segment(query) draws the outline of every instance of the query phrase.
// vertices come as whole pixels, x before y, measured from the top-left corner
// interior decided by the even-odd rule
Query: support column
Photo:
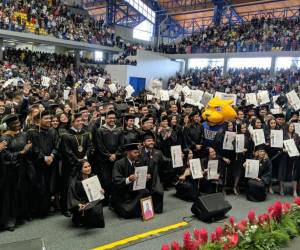
[[[224,59],[223,74],[226,74],[228,70],[228,57],[226,56],[225,55]]]
[[[80,64],[80,50],[79,49],[75,49],[75,55],[74,53],[75,61],[75,68],[76,72],[78,72]]]
[[[4,46],[3,42],[3,38],[0,38],[0,61],[3,61],[3,51],[2,47]]]
[[[276,56],[272,56],[271,66],[270,71],[271,76],[274,77],[276,76]]]

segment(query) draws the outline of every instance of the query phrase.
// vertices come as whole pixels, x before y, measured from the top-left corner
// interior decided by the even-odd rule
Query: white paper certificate
[[[245,165],[246,163],[245,176],[247,178],[258,178],[259,170],[259,160],[255,160],[247,159]]]
[[[101,193],[102,189],[99,179],[96,175],[82,181],[82,184],[83,186],[89,201],[90,202],[92,202],[98,200],[103,200],[104,198],[104,196],[102,192]]]
[[[213,98],[213,94],[208,93],[210,92],[205,92],[201,100],[201,102],[205,107],[209,101]]]
[[[287,150],[290,157],[292,157],[299,156],[299,152],[295,143],[294,139],[290,139],[288,140],[284,140],[284,146],[286,150]]]
[[[257,94],[257,99],[260,105],[265,104],[270,102],[269,96],[269,92],[267,91],[259,91]]]
[[[255,146],[263,144],[265,144],[265,138],[263,129],[253,129],[252,135],[253,137],[253,139]]]
[[[234,150],[234,142],[236,134],[235,132],[226,131],[224,136],[223,145],[223,149],[228,150]]]
[[[300,123],[293,123],[295,127],[295,133],[297,133],[300,137]]]
[[[171,153],[173,168],[181,167],[183,166],[182,153],[181,146],[179,145],[175,146],[171,146]]]
[[[270,137],[270,146],[276,148],[283,148],[283,130],[271,130]]]
[[[160,90],[160,97],[161,101],[169,101],[169,94],[168,90]]]
[[[185,97],[189,96],[191,93],[191,89],[187,86],[186,86],[182,88],[182,91]]]
[[[190,165],[190,169],[192,174],[193,179],[198,179],[203,178],[203,173],[202,171],[200,159],[199,158],[197,159],[192,159],[189,161]]]
[[[258,103],[257,98],[255,93],[247,93],[246,96],[246,103],[247,105],[251,105],[251,104],[255,106],[258,106]]]
[[[237,99],[237,95],[235,94],[229,94],[221,92],[216,91],[215,93],[215,97],[219,97],[222,100],[232,100],[233,102],[234,107],[236,104]]]
[[[286,96],[288,100],[288,101],[295,111],[299,110],[300,108],[300,100],[297,94],[293,89],[291,92],[290,90],[290,92],[286,94]]]
[[[243,134],[236,134],[235,143],[235,152],[238,153],[243,153],[245,149],[245,135]]]
[[[210,160],[209,159],[207,168],[208,172],[207,179],[209,180],[213,179],[217,179],[219,178],[218,169],[218,160]]]
[[[146,187],[147,178],[148,166],[144,166],[140,167],[136,167],[135,170],[136,179],[133,184],[133,191],[145,189]]]

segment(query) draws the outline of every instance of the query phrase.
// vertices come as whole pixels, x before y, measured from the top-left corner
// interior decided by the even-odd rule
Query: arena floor
[[[35,220],[19,227],[13,232],[0,232],[0,243],[6,243],[36,238],[43,238],[47,250],[79,250],[83,249],[85,250],[94,248],[132,236],[180,222],[185,219],[189,221],[188,228],[184,228],[161,235],[155,238],[148,238],[133,244],[121,247],[122,249],[139,250],[159,250],[163,243],[168,243],[175,239],[181,241],[184,230],[204,227],[211,231],[219,223],[205,224],[192,217],[190,210],[191,203],[184,202],[174,197],[174,189],[165,193],[165,206],[164,213],[147,222],[136,219],[132,220],[126,220],[120,219],[105,207],[104,212],[106,223],[106,229],[93,229],[73,228],[70,219],[59,215],[54,215],[42,220]],[[228,214],[234,216],[237,220],[246,217],[249,209],[253,208],[258,213],[263,213],[270,204],[277,200],[286,201],[291,201],[293,197],[287,196],[283,198],[277,195],[273,195],[269,196],[268,200],[262,203],[254,203],[247,201],[243,195],[238,197],[233,195],[229,195],[225,198],[232,204],[233,208]],[[300,243],[299,239],[291,244],[290,250],[295,249],[299,249]]]

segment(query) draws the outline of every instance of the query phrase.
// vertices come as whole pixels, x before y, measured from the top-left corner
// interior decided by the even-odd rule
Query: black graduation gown
[[[176,192],[176,196],[181,199],[187,201],[195,201],[198,197],[200,194],[200,179],[193,179],[191,175],[189,176],[187,176],[184,182],[177,182],[175,186]],[[182,175],[185,171],[188,166],[187,166],[180,168],[180,172],[178,173],[178,177]]]
[[[216,134],[213,144],[213,147],[217,153],[218,156],[226,158],[230,160],[230,163],[228,164],[223,161],[224,170],[225,170],[223,177],[224,177],[223,181],[224,181],[223,185],[228,186],[232,186],[233,178],[232,179],[233,173],[233,169],[235,158],[236,155],[234,150],[229,150],[223,149],[223,144],[225,133],[224,131],[223,131]]]
[[[220,187],[224,185],[225,173],[225,169],[223,161],[220,157],[218,157],[214,160],[218,160],[218,169],[219,179],[217,180],[207,180],[207,176],[203,176],[205,177],[200,180],[200,192],[206,194],[215,193],[219,191],[220,191]],[[201,166],[203,171],[207,169],[209,160],[208,158],[204,158],[202,159],[201,160]]]
[[[93,202],[91,208],[87,209],[83,211],[79,211],[79,204],[85,204],[89,202],[81,181],[82,179],[79,174],[73,177],[70,182],[67,199],[68,203],[68,208],[73,215],[72,219],[73,223],[78,225],[81,224],[88,227],[98,227],[102,228],[105,227],[102,204],[101,201],[97,201]]]
[[[55,129],[44,129],[35,128],[28,131],[28,137],[32,143],[32,156],[31,161],[35,170],[36,176],[36,180],[34,184],[34,189],[33,194],[34,198],[33,203],[33,213],[38,216],[43,216],[47,215],[51,204],[51,191],[52,189],[51,184],[54,182],[50,179],[54,176],[53,173],[55,165],[55,160],[49,167],[45,162],[45,156],[49,156],[53,154],[55,159],[58,153],[58,147],[59,139]]]
[[[233,167],[233,176],[236,177],[240,177],[244,176],[244,169],[245,169],[243,165],[245,163],[246,159],[252,159],[253,157],[253,153],[250,146],[251,144],[250,145],[251,138],[246,133],[245,136],[245,141],[244,148],[248,150],[244,153],[235,153],[235,157]]]
[[[272,164],[272,178],[277,179],[278,177],[279,165],[281,161],[282,153],[283,152],[282,148],[274,148],[270,146],[271,138],[270,139],[271,131],[268,127],[264,130],[265,134],[265,139],[267,144],[269,144],[266,147],[266,151],[270,160],[271,160]]]
[[[121,136],[121,145],[125,145],[127,144],[134,143],[138,142],[140,138],[139,137],[139,133],[135,128],[131,129],[126,128],[122,131]]]
[[[1,201],[0,206],[0,226],[8,227],[16,225],[16,219],[24,219],[30,216],[29,206],[30,200],[30,183],[32,180],[34,174],[29,167],[27,155],[22,155],[20,154],[28,140],[26,132],[15,135],[7,133],[1,136],[0,141],[7,141],[7,148],[1,152],[1,164],[0,197]]]
[[[140,160],[139,164],[143,166],[148,166],[148,174],[152,175],[151,176],[151,178],[147,183],[147,188],[150,192],[151,193],[153,202],[154,210],[157,213],[162,213],[163,211],[163,196],[164,194],[163,187],[160,180],[160,171],[165,168],[163,166],[168,165],[168,161],[165,161],[163,156],[160,150],[154,149],[150,153],[146,153],[145,149],[141,150]],[[165,179],[168,176],[164,176]]]
[[[258,178],[261,179],[260,181],[252,179],[249,179],[248,182],[247,195],[247,199],[251,201],[263,201],[266,199],[267,193],[267,187],[270,183],[272,175],[272,163],[269,158],[265,160],[261,160],[260,162]]]
[[[117,128],[111,130],[103,126],[98,129],[93,137],[94,137],[93,141],[95,150],[93,168],[95,174],[97,174],[100,181],[105,191],[105,197],[107,202],[110,195],[111,195],[112,183],[112,170],[115,163],[109,160],[109,155],[116,154],[118,158],[120,157],[121,137],[121,129]]]
[[[123,158],[115,162],[113,169],[113,184],[112,205],[114,210],[120,217],[127,218],[133,218],[140,217],[141,215],[140,199],[152,195],[148,189],[133,191],[133,183],[126,184],[126,180],[130,175],[134,174],[135,170],[126,157]]]
[[[278,175],[278,180],[281,181],[300,181],[300,158],[299,156],[295,157],[290,157],[287,152],[282,152],[281,159],[279,164]],[[286,140],[290,139],[294,139],[296,145],[298,149],[299,151],[300,149],[300,139],[298,135],[299,134],[294,133],[292,137],[290,138],[287,133],[284,133],[283,139]]]
[[[68,133],[62,134],[61,138],[62,170],[62,187],[61,206],[62,212],[67,212],[66,202],[68,189],[69,187],[70,177],[75,175],[76,172],[81,168],[82,164],[80,161],[87,155],[89,159],[92,151],[91,135],[83,130],[79,132],[75,132],[74,130],[70,129]],[[78,149],[79,145],[82,146],[82,153]]]
[[[204,141],[204,133],[203,128],[201,124],[191,124],[189,127],[185,128],[185,132],[184,133],[185,139],[184,139],[187,145],[187,147],[193,150],[193,153],[195,157],[196,158],[200,157],[204,151],[204,149],[203,147],[200,151],[196,151],[196,145],[203,145]]]

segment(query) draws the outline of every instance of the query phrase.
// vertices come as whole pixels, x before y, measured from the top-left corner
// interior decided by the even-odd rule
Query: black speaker
[[[198,198],[193,204],[191,208],[192,213],[200,220],[206,222],[210,222],[219,220],[225,217],[225,214],[232,209],[232,208],[231,204],[227,201],[225,199],[223,194],[221,193],[212,193],[214,194],[210,194],[198,197]]]

